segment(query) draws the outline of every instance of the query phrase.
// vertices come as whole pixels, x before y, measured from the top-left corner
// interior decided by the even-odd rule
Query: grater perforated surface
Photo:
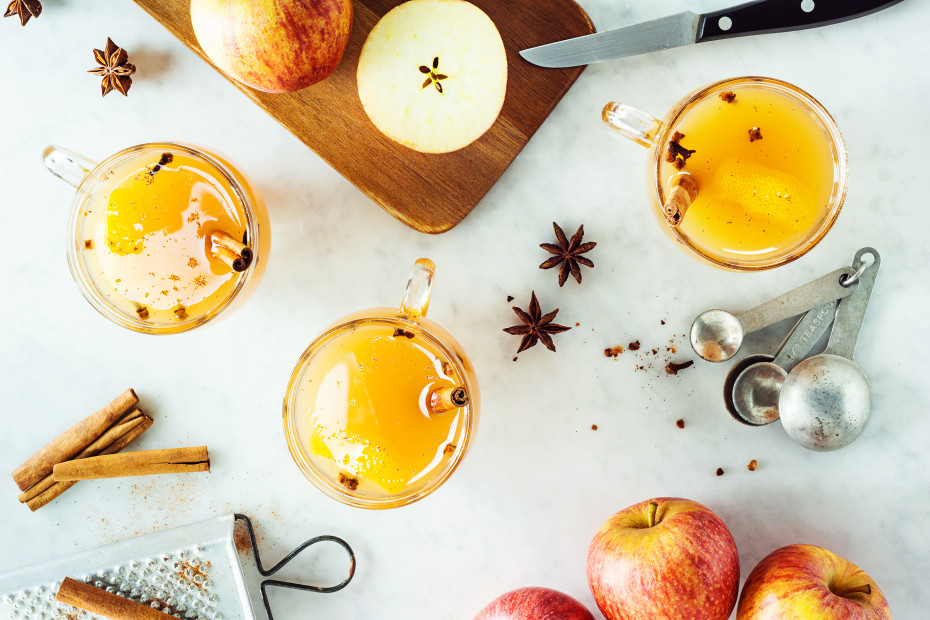
[[[225,515],[213,519],[121,542],[8,572],[0,575],[0,619],[33,620],[98,620],[101,616],[58,603],[54,598],[64,577],[74,578],[185,620],[255,620],[233,541],[234,515]]]

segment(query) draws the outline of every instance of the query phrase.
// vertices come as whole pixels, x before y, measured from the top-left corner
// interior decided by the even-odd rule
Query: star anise
[[[38,18],[41,13],[42,9],[41,3],[37,0],[11,0],[3,17],[10,17],[15,15],[19,17],[21,21],[21,25],[24,27],[31,17]]]
[[[543,316],[536,295],[533,291],[530,304],[527,313],[514,305],[513,310],[524,324],[503,329],[508,334],[524,336],[517,353],[520,353],[541,341],[551,351],[556,351],[550,334],[561,333],[572,328],[552,323],[559,310],[559,308]]]
[[[115,90],[126,96],[132,83],[131,75],[135,72],[136,68],[133,64],[128,63],[128,53],[114,43],[112,39],[108,38],[105,50],[93,49],[95,60],[102,66],[89,70],[88,72],[102,77],[101,88],[103,97]]]
[[[589,251],[596,246],[596,242],[581,243],[584,233],[583,224],[569,241],[564,232],[554,221],[553,228],[559,245],[546,243],[540,245],[540,247],[555,255],[538,266],[542,269],[549,269],[561,265],[559,273],[559,287],[563,286],[570,272],[579,284],[583,281],[579,264],[594,268],[594,262],[580,255]]]

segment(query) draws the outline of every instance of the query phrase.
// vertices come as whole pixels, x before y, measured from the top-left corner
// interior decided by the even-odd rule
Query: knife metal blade
[[[532,63],[542,67],[557,68],[572,67],[696,43],[700,16],[692,12],[684,12],[679,14],[625,27],[556,42],[520,51],[522,57]]]
[[[767,0],[754,0],[744,4],[700,15],[687,12],[643,23],[548,44],[520,51],[521,56],[530,62],[543,67],[560,68],[582,65],[691,44],[744,36],[808,29],[834,24],[875,13],[898,3],[903,0]]]

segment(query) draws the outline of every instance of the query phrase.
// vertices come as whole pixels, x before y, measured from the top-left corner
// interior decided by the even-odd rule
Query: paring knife
[[[842,22],[876,12],[896,4],[902,0],[759,0],[726,9],[704,14],[686,12],[631,26],[583,36],[527,49],[520,52],[522,57],[538,66],[554,68],[572,67],[691,44],[742,36],[806,29]]]

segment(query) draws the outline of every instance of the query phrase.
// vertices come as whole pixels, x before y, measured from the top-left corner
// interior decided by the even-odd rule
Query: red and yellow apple
[[[888,603],[875,581],[857,566],[826,549],[814,545],[794,544],[776,550],[761,560],[749,574],[740,596],[736,620],[790,620],[801,618],[808,620],[891,620],[891,613]]]
[[[192,0],[190,10],[192,23],[200,46],[218,68],[236,80],[258,90],[275,93],[295,91],[311,85],[329,76],[339,64],[349,39],[353,14],[351,0]]]
[[[726,620],[736,603],[739,584],[739,557],[733,537],[722,520],[708,508],[694,501],[678,498],[657,498],[633,505],[617,513],[605,522],[594,536],[588,552],[587,569],[589,585],[600,610],[609,620],[682,620]]]
[[[570,596],[555,590],[539,587],[527,587],[505,593],[493,601],[480,612],[473,620],[594,620],[594,616],[578,601]]]

